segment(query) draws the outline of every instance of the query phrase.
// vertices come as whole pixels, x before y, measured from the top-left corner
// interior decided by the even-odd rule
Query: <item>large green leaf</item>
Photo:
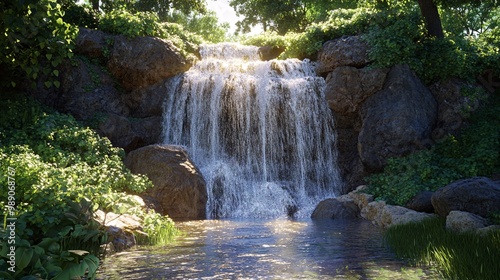
[[[30,263],[33,256],[33,248],[29,247],[30,248],[23,247],[21,247],[16,249],[16,265],[19,270],[22,270],[27,267],[29,263]]]

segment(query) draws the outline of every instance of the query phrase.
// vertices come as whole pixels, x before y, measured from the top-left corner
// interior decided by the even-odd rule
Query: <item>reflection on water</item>
[[[405,264],[396,258],[383,244],[381,230],[366,221],[354,221],[342,222],[338,221],[284,220],[246,220],[210,220],[179,223],[178,226],[185,232],[185,236],[178,238],[176,242],[168,246],[160,247],[139,247],[131,251],[121,253],[106,259],[98,279],[104,279],[370,279],[382,277],[384,279],[408,279],[400,273]],[[430,278],[421,271],[412,274],[415,279]],[[408,269],[403,270],[408,274]]]

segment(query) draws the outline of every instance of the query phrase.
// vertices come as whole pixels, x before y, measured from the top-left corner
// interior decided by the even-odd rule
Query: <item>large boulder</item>
[[[149,145],[130,152],[124,160],[125,165],[135,174],[144,174],[153,182],[154,187],[148,190],[143,195],[148,202],[157,201],[161,204],[154,209],[160,209],[163,215],[167,215],[174,219],[206,219],[206,214],[207,192],[205,182],[198,168],[193,164],[185,150],[181,146],[165,145]]]
[[[384,68],[366,68],[360,69],[350,66],[341,66],[336,68],[327,76],[325,94],[329,107],[334,111],[336,115],[347,115],[358,112],[361,105],[365,99],[382,89],[388,70]]]
[[[471,232],[484,227],[488,226],[488,221],[480,216],[467,212],[454,210],[450,212],[446,219],[446,228],[449,230],[460,233],[465,232]]]
[[[312,219],[354,219],[359,217],[359,209],[355,203],[352,200],[348,201],[341,201],[335,198],[331,198],[322,201],[317,205],[313,212],[311,216]]]
[[[190,68],[191,64],[170,41],[152,37],[137,37],[133,39],[129,39],[123,36],[115,36],[113,45],[108,62],[108,67],[113,76],[119,81],[123,88],[129,91],[149,86],[157,83],[167,78],[186,71]]]
[[[362,162],[369,171],[378,171],[383,169],[388,158],[403,156],[432,144],[430,136],[437,114],[437,104],[431,93],[407,65],[398,65],[391,68],[382,90],[366,99],[360,111],[363,123],[358,140],[358,149]]]
[[[316,71],[319,75],[323,75],[334,70],[336,67],[343,66],[352,66],[358,68],[366,66],[370,61],[368,57],[368,49],[369,47],[365,41],[359,36],[345,36],[343,37],[325,42],[318,54],[318,60],[319,64]]]
[[[386,75],[389,70],[380,68],[370,69],[366,68],[360,69],[350,66],[341,66],[336,68],[327,76],[326,80],[325,97],[336,118],[338,151],[339,152],[338,161],[345,188],[342,192],[347,193],[357,186],[364,184],[364,178],[366,174],[357,149],[357,144],[359,132],[361,125],[361,120],[359,116],[359,110],[365,99],[382,89]]]
[[[432,197],[432,203],[437,214],[445,218],[451,211],[456,210],[469,212],[486,218],[491,213],[500,211],[500,182],[484,177],[474,177],[476,178],[465,179],[456,181],[436,191]]]

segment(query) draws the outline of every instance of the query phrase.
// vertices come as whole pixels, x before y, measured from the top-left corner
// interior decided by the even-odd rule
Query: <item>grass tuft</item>
[[[442,218],[435,218],[418,223],[394,226],[388,229],[385,235],[385,240],[388,246],[395,252],[397,256],[406,259],[412,264],[418,266],[436,266],[438,271],[444,279],[481,279],[485,280],[492,279],[497,279],[500,271],[500,231],[495,231],[483,236],[472,233],[453,233],[445,229],[445,220]]]

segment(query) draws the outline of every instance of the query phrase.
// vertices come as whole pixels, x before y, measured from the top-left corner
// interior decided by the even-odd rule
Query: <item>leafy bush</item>
[[[157,234],[170,237],[178,232],[172,229],[168,236],[164,228],[174,228],[173,222],[169,219],[153,213],[145,213],[131,194],[139,193],[153,185],[146,177],[132,174],[122,163],[123,150],[113,147],[107,138],[101,138],[93,131],[79,125],[73,117],[45,109],[30,99],[18,97],[19,100],[3,100],[0,115],[0,174],[7,174],[9,170],[15,170],[15,180],[16,242],[17,250],[29,252],[19,264],[18,269],[14,277],[19,278],[26,275],[36,275],[43,278],[70,279],[69,275],[76,276],[80,272],[88,270],[91,277],[97,266],[100,247],[106,240],[103,230],[92,218],[93,211],[100,209],[117,213],[133,213],[146,220],[145,226],[151,237],[151,243],[168,241],[153,239]],[[7,272],[7,243],[3,240],[0,252],[0,267]],[[6,204],[9,200],[7,192],[1,192],[0,197],[0,216],[7,217]],[[7,186],[9,180],[7,176],[0,176],[0,185]],[[154,226],[146,219],[148,217],[154,221]]]
[[[367,178],[369,185],[368,191],[377,197],[393,204],[403,205],[417,193],[424,190],[435,190],[459,179],[477,176],[489,176],[500,170],[500,124],[500,97],[495,96],[490,98],[489,103],[486,107],[471,116],[471,125],[464,129],[458,137],[450,136],[429,150],[420,151],[406,157],[389,159],[383,173],[373,175]]]
[[[47,77],[44,83],[46,87],[60,87],[58,67],[65,58],[71,58],[74,39],[77,33],[77,29],[64,21],[61,6],[54,0],[26,0],[24,1],[8,1],[0,5],[0,29],[0,48],[3,54],[0,59],[1,68],[7,67],[6,77],[2,77],[1,86],[16,86],[20,81],[21,76],[30,79],[34,83],[41,76]]]
[[[164,37],[165,33],[162,29],[158,22],[159,20],[157,14],[150,12],[131,12],[126,9],[116,9],[105,14],[100,20],[99,25],[99,29],[103,31],[115,34],[121,34],[131,38],[138,36],[147,36]]]
[[[437,266],[437,270],[443,279],[498,279],[498,264],[500,260],[500,231],[494,231],[484,236],[477,235],[472,233],[458,234],[445,230],[445,220],[441,218],[432,218],[419,223],[394,226],[389,228],[384,236],[387,243],[395,252],[397,256],[408,260],[413,264],[425,266]]]

